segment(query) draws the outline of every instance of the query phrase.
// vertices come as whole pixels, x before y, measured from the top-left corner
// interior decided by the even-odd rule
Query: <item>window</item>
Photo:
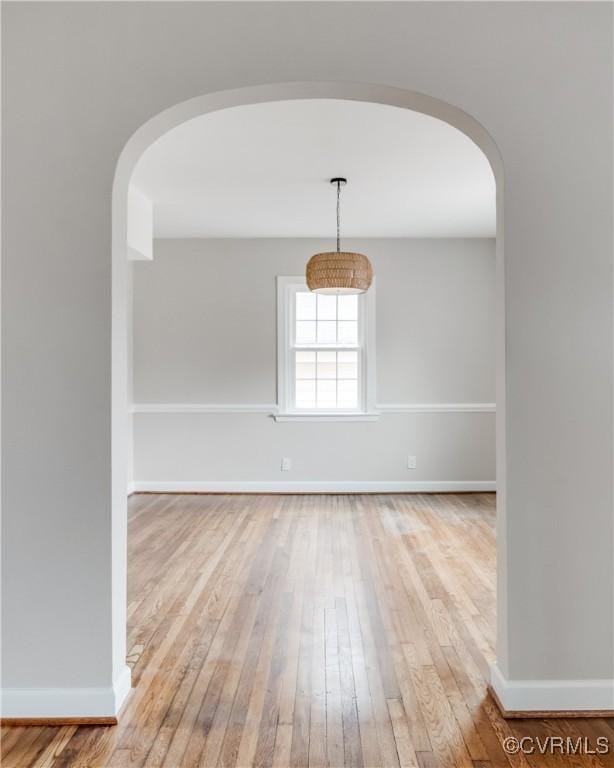
[[[374,402],[374,368],[375,362],[373,344],[374,316],[374,286],[364,295],[332,295],[316,294],[309,291],[303,278],[278,277],[278,392],[280,416],[296,417],[317,416],[361,417],[374,415],[370,404]]]

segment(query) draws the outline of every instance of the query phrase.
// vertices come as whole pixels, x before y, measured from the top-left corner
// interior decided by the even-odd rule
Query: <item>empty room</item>
[[[613,295],[612,8],[611,2],[123,2],[8,2],[2,4],[2,654],[0,755],[6,768],[287,767],[474,768],[614,765]]]

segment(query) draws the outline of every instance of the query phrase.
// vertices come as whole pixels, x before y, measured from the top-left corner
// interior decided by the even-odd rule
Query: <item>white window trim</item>
[[[376,381],[375,316],[375,279],[367,292],[361,296],[359,301],[360,325],[363,334],[360,359],[361,369],[361,378],[360,405],[359,409],[330,411],[319,409],[293,409],[292,402],[291,389],[294,379],[291,367],[293,357],[289,353],[295,309],[293,295],[297,289],[308,290],[304,276],[277,276],[277,339],[278,343],[277,356],[277,403],[278,411],[273,415],[276,421],[373,421],[378,419],[379,413],[376,409],[375,385]]]

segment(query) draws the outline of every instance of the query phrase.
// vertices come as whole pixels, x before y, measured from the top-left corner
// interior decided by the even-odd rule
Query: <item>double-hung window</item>
[[[335,295],[317,294],[309,291],[303,277],[278,277],[278,393],[279,417],[373,417],[375,369],[374,330],[374,286],[365,294]]]

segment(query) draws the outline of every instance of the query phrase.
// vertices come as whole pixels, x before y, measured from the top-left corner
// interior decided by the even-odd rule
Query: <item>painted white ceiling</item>
[[[136,168],[132,182],[154,201],[154,232],[156,237],[335,237],[335,189],[327,181],[334,176],[346,176],[349,182],[342,192],[342,235],[357,237],[474,237],[495,235],[495,182],[487,159],[468,137],[440,120],[401,108],[358,102],[319,99],[285,101],[230,108],[190,120],[164,135],[146,151]]]

